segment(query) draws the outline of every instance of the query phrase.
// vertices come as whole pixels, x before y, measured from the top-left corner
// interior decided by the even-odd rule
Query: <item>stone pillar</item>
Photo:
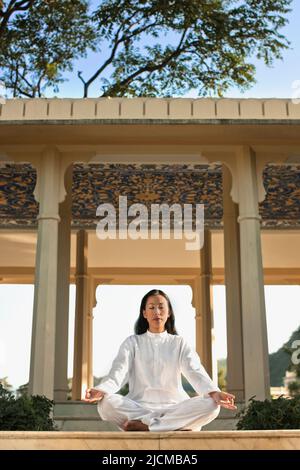
[[[242,292],[242,319],[244,354],[245,394],[246,403],[254,394],[258,400],[263,400],[270,396],[269,366],[265,304],[263,271],[260,230],[260,219],[258,205],[257,176],[255,155],[250,148],[245,146],[238,149],[236,156],[236,184],[238,192],[240,237],[241,288]]]
[[[68,390],[68,337],[69,315],[69,300],[70,278],[70,259],[71,237],[71,219],[72,197],[71,191],[72,189],[72,167],[70,167],[67,176],[67,189],[68,193],[65,201],[60,204],[59,210],[60,220],[58,230],[58,262],[57,289],[59,293],[57,300],[56,329],[55,364],[54,391],[54,401],[66,401]]]
[[[88,233],[84,230],[79,230],[77,234],[76,283],[76,302],[75,325],[74,350],[74,364],[73,373],[72,396],[72,400],[79,400],[84,396],[85,388],[93,386],[93,377],[92,354],[93,349],[92,338],[93,333],[92,326],[92,310],[94,306],[93,300],[95,291],[92,280],[88,274]]]
[[[240,269],[240,248],[238,216],[238,206],[233,201],[230,195],[231,183],[231,174],[227,167],[223,164],[223,212],[224,234],[224,251],[225,273],[226,297],[227,342],[227,391],[234,394],[239,402],[244,401],[245,397],[244,372],[243,351],[242,324],[241,278]]]
[[[64,197],[61,187],[61,168],[60,156],[56,149],[48,148],[41,156],[37,170],[37,186],[35,192],[36,198],[39,203],[38,228],[36,259],[35,279],[31,355],[29,389],[29,394],[38,394],[46,396],[53,400],[55,353],[55,331],[57,296],[57,272],[58,248],[59,204]]]
[[[93,361],[93,321],[94,317],[93,314],[93,310],[97,303],[96,298],[96,293],[97,285],[90,275],[89,280],[89,308],[87,318],[88,345],[88,364],[87,373],[88,377],[87,382],[88,387],[94,387]]]
[[[211,235],[209,230],[205,229],[204,232],[204,244],[200,252],[200,273],[195,292],[196,302],[198,309],[196,306],[196,349],[201,359],[201,361],[209,374],[215,381],[217,372],[215,367],[213,367],[213,343],[212,330],[213,326],[212,305],[212,287],[211,283],[212,277],[211,248]]]
[[[204,366],[204,356],[205,358],[204,349],[204,345],[202,339],[203,324],[201,312],[200,291],[200,278],[201,277],[197,278],[194,283],[193,288],[193,299],[192,304],[195,309],[195,338],[196,350]]]

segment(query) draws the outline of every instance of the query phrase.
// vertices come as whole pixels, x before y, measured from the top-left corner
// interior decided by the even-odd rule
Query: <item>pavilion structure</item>
[[[93,379],[92,353],[93,309],[96,304],[96,287],[102,284],[185,284],[191,287],[195,318],[196,347],[204,365],[212,375],[216,375],[213,347],[212,285],[226,284],[228,389],[242,402],[255,395],[258,400],[269,396],[269,373],[264,284],[300,284],[300,105],[286,99],[137,99],[106,98],[101,99],[11,99],[0,105],[0,279],[3,284],[30,283],[35,285],[29,388],[31,393],[45,395],[56,400],[66,400],[67,384],[69,285],[76,282],[76,302],[73,399],[78,401]],[[203,203],[205,207],[204,244],[202,250],[186,251],[184,239],[136,239],[99,240],[96,236],[96,209],[101,202],[117,205],[119,196],[126,196],[131,203],[168,204]],[[107,335],[112,342],[112,334],[108,330]]]

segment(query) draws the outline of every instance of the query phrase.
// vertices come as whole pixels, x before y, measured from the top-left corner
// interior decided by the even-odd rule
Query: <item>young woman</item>
[[[198,355],[176,331],[174,314],[170,300],[162,290],[151,290],[141,299],[140,314],[135,325],[135,335],[131,335],[122,343],[109,373],[98,386],[86,391],[85,401],[92,403],[98,401],[98,412],[102,419],[116,423],[119,428],[125,431],[159,431],[190,430],[197,431],[217,417],[220,410],[220,406],[231,409],[236,409],[233,395],[221,391],[212,381],[202,365]],[[191,398],[183,389],[181,379],[181,372],[186,378],[199,395]],[[115,393],[129,381],[129,393],[125,396]]]

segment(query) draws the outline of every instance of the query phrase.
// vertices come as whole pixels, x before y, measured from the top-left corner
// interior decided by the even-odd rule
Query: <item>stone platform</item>
[[[276,430],[274,431],[212,431],[190,432],[183,431],[159,433],[153,432],[53,432],[42,432],[4,431],[0,432],[0,450],[119,450],[300,450],[300,430]]]

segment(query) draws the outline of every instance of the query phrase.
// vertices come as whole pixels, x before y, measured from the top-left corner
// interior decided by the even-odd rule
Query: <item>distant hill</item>
[[[293,332],[289,340],[276,352],[269,355],[270,375],[270,382],[272,387],[279,386],[283,386],[283,380],[286,371],[290,365],[291,361],[290,355],[284,351],[284,347],[290,348],[294,340],[300,340],[300,327]]]
[[[291,359],[289,354],[285,352],[284,347],[290,348],[294,340],[300,340],[300,327],[293,332],[289,340],[276,352],[269,355],[270,377],[270,383],[272,387],[277,387],[283,386],[283,380],[286,371],[290,365]],[[224,359],[218,359],[218,368],[222,367],[226,370],[226,358]]]

